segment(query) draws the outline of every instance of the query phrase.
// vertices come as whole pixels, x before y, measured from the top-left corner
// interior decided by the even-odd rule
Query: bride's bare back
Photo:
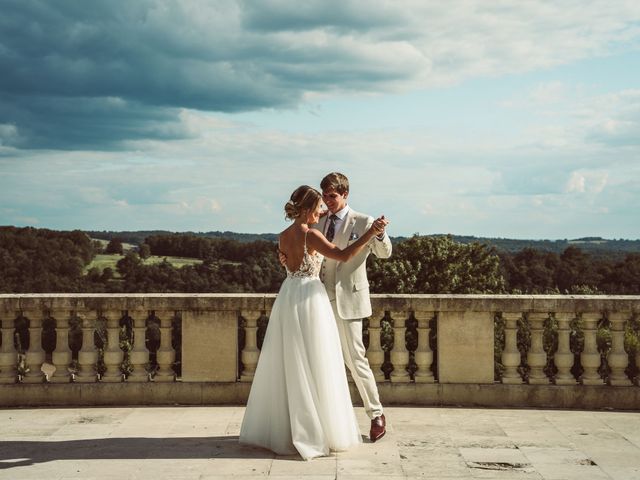
[[[301,267],[304,257],[305,238],[310,229],[306,226],[295,223],[280,233],[279,240],[279,248],[286,258],[286,267],[291,272],[295,272]],[[307,244],[307,250],[309,254],[313,254],[314,250],[309,246]]]

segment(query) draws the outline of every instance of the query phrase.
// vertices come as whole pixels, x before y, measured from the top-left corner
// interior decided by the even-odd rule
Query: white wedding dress
[[[328,455],[330,451],[344,450],[362,442],[349,392],[338,332],[330,302],[319,275],[323,257],[317,253],[310,255],[306,250],[306,236],[302,265],[294,272],[288,271],[273,306],[252,385],[240,433],[240,443],[265,447],[280,455],[299,454],[305,459]]]

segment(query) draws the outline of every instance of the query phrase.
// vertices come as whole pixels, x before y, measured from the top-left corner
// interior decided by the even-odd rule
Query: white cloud
[[[17,216],[19,217],[15,217],[15,222],[18,223],[26,225],[37,225],[41,222],[40,221],[37,217],[31,217]]]
[[[284,1],[277,2],[144,0],[130,2],[114,0],[88,10],[60,4],[55,12],[32,2],[15,2],[3,10],[3,21],[17,28],[0,31],[5,73],[0,80],[0,92],[7,93],[0,102],[0,125],[15,125],[15,130],[0,131],[0,143],[25,148],[87,149],[112,147],[125,140],[187,138],[199,132],[184,117],[184,109],[223,112],[253,111],[268,108],[293,108],[312,96],[342,94],[363,95],[456,85],[468,79],[534,71],[587,58],[636,49],[640,43],[640,3],[634,0],[606,0],[547,2],[498,2],[455,0],[444,3],[415,0],[370,2],[354,0],[300,2]],[[550,102],[562,95],[561,85],[549,84],[533,94],[539,102]],[[28,20],[34,28],[18,28]]]
[[[586,171],[573,171],[564,188],[566,193],[585,193],[598,194],[602,192],[607,184],[608,178],[608,172]]]
[[[587,134],[587,138],[594,142],[619,146],[640,146],[640,89],[631,89],[608,94],[592,99],[590,103],[583,105],[580,111]]]
[[[0,124],[0,149],[5,145],[12,145],[16,142],[19,137],[18,129],[15,125],[6,123],[4,124]]]
[[[98,4],[96,12],[82,11],[81,18],[58,15],[50,19],[29,15],[31,2],[12,4],[42,30],[42,37],[32,38],[26,30],[0,44],[17,55],[20,65],[0,78],[0,94],[28,84],[15,76],[27,71],[34,91],[0,97],[0,205],[10,206],[1,213],[9,223],[39,218],[43,225],[74,228],[278,231],[284,224],[280,212],[288,194],[301,183],[316,184],[327,171],[342,170],[351,178],[353,208],[390,217],[392,234],[443,232],[512,236],[548,237],[608,234],[640,236],[637,225],[629,221],[640,198],[640,188],[628,179],[640,177],[640,94],[631,69],[614,73],[618,92],[582,77],[578,83],[556,65],[638,51],[640,3],[627,1],[518,2],[504,3],[458,0],[446,3],[405,2],[311,1],[303,5],[280,1],[251,2],[144,1]],[[494,91],[513,91],[513,85],[525,85],[502,103],[473,108]],[[60,59],[60,65],[35,63],[27,53],[29,44]],[[425,96],[404,95],[422,101],[399,108],[404,96],[383,94],[417,90]],[[381,121],[372,122],[347,110],[362,108]],[[236,112],[260,109],[259,113],[236,116]],[[32,150],[35,145],[59,150]],[[490,81],[465,81],[490,76]],[[299,105],[312,99],[317,105]],[[29,143],[31,133],[40,140]],[[590,217],[599,212],[598,224]]]
[[[203,197],[199,197],[191,201],[182,201],[178,204],[179,210],[183,213],[217,213],[221,211],[222,207],[218,200]]]
[[[585,192],[585,187],[586,181],[585,176],[577,172],[573,172],[570,178],[567,183],[565,190],[568,193],[576,192],[581,193]]]

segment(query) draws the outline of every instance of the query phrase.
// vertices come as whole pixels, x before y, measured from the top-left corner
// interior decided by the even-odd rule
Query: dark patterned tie
[[[339,218],[334,214],[329,217],[329,225],[327,230],[326,237],[329,242],[332,242],[335,235],[335,226],[336,220]]]

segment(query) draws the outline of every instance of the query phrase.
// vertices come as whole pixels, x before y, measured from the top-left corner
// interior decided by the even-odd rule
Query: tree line
[[[64,232],[34,228],[0,227],[0,292],[8,293],[45,292],[186,292],[255,293],[277,292],[286,272],[279,263],[275,242],[267,240],[244,241],[220,236],[209,237],[190,234],[152,233],[119,260],[116,270],[94,268],[84,271],[94,256],[105,251],[104,247],[81,231]],[[451,236],[416,236],[395,241],[393,254],[390,259],[380,260],[370,256],[368,270],[372,293],[545,293],[640,294],[640,253],[613,254],[609,256],[592,255],[571,244],[560,253],[532,248],[525,248],[517,252],[504,251],[480,242],[458,242]],[[152,264],[144,261],[149,255],[199,258],[203,263],[178,268],[168,261]],[[106,250],[121,252],[123,239],[113,237]]]
[[[83,269],[92,259],[96,252],[96,246],[86,234],[80,231],[63,232],[29,227],[28,228],[9,227],[0,227],[0,292],[6,293],[47,292],[69,292],[84,291]]]

